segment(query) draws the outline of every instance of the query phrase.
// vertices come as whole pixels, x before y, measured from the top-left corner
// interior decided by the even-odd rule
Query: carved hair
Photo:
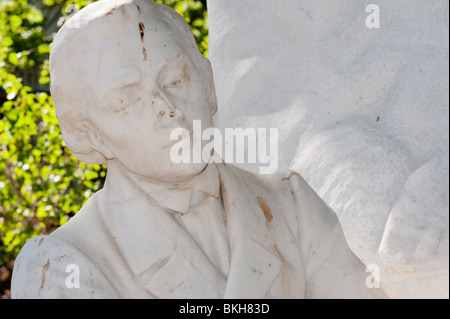
[[[184,48],[203,78],[207,96],[213,115],[217,110],[217,103],[211,66],[208,60],[200,53],[192,32],[183,18],[177,12],[166,6],[155,3],[150,0],[102,0],[88,6],[76,14],[63,25],[55,37],[50,55],[51,91],[58,119],[65,143],[78,159],[88,164],[106,164],[106,158],[92,146],[89,136],[89,132],[95,125],[91,120],[89,115],[96,106],[92,98],[95,94],[91,84],[83,78],[96,67],[96,62],[92,60],[93,52],[102,50],[95,41],[100,37],[115,37],[114,28],[111,28],[110,34],[95,35],[95,29],[107,23],[136,23],[137,15],[152,13],[152,17],[156,16],[170,27],[176,27],[182,36],[185,44]]]

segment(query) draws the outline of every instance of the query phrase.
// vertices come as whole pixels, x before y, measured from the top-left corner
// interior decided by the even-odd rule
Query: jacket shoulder
[[[79,250],[71,244],[60,238],[50,235],[48,236],[38,236],[31,239],[24,245],[15,261],[11,286],[12,298],[21,299],[27,298],[38,299],[90,298],[88,299],[107,298],[117,298],[117,293],[101,271]]]
[[[286,185],[285,181],[289,179],[285,178],[292,173],[298,174],[292,171],[286,172],[288,173],[262,174],[246,170],[230,164],[222,164],[218,167],[220,172],[227,171],[232,172],[235,177],[241,182],[251,186],[258,185],[256,186],[264,188],[269,191],[276,190],[280,191],[280,187],[285,187]]]

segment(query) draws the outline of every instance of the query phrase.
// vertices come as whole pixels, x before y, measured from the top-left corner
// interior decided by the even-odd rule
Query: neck
[[[198,176],[202,173],[168,181],[163,181],[149,177],[137,174],[129,170],[116,160],[108,160],[107,165],[107,173],[104,188],[108,197],[115,202],[121,202],[129,200],[140,195],[145,195],[159,190],[170,189],[182,189],[191,187],[196,181]]]

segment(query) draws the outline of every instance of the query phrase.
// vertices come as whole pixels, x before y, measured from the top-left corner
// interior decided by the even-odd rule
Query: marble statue
[[[205,127],[212,127],[217,105],[210,63],[199,51],[189,27],[181,16],[171,9],[148,0],[102,0],[86,7],[72,18],[76,23],[65,23],[53,41],[50,61],[52,85],[51,91],[65,143],[79,159],[89,164],[106,164],[108,169],[104,187],[90,198],[80,211],[72,219],[49,236],[38,236],[28,241],[16,260],[12,281],[12,298],[376,298],[385,296],[382,290],[367,286],[368,274],[364,265],[349,249],[336,215],[297,173],[263,175],[246,171],[225,163],[208,162],[175,164],[170,158],[170,148],[176,142],[169,138],[171,130],[180,126],[191,132],[193,120],[200,120]]]
[[[222,1],[208,0],[209,39],[208,58],[212,63],[219,108],[213,123],[218,130],[235,126],[250,128],[270,127],[279,129],[278,171],[291,169],[300,173],[327,204],[336,212],[350,248],[367,265],[378,265],[381,284],[389,298],[449,298],[449,119],[448,60],[449,0],[428,1],[412,0],[407,2],[384,0],[365,2],[358,0],[258,0],[253,1],[231,0]],[[235,163],[239,168],[255,171],[255,165]],[[372,21],[380,17],[380,28],[370,28]]]

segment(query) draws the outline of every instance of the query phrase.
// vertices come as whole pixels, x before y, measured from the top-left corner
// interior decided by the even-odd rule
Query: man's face
[[[121,32],[112,38],[102,40],[97,44],[100,50],[99,55],[90,57],[97,66],[88,76],[98,99],[96,106],[92,110],[90,116],[100,138],[113,157],[129,170],[142,176],[169,182],[196,175],[203,170],[206,164],[174,164],[170,157],[171,148],[177,141],[170,141],[170,132],[177,127],[185,128],[192,133],[193,120],[201,120],[203,128],[213,127],[213,123],[210,105],[208,101],[203,78],[185,49],[186,45],[178,30],[166,27],[163,23],[159,23],[152,19],[149,23],[136,21],[135,26]]]

